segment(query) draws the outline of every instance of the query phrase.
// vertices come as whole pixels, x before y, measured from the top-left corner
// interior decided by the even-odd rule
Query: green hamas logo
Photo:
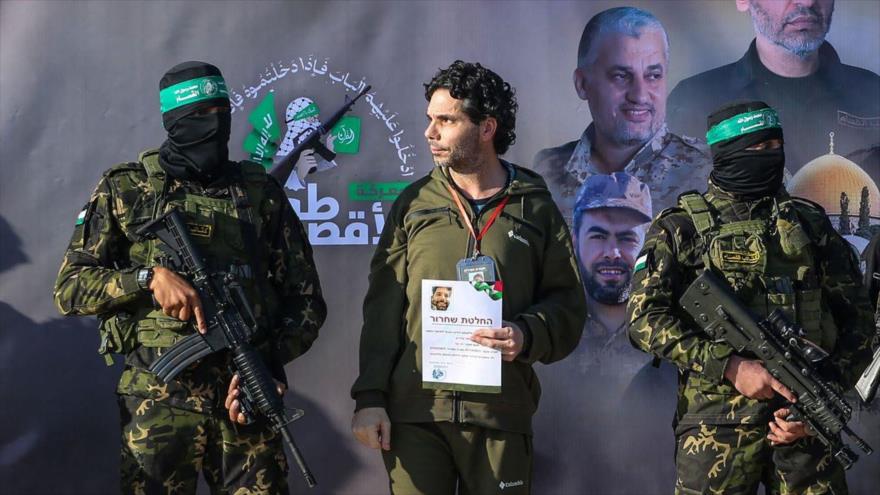
[[[204,79],[201,84],[201,90],[204,95],[208,96],[212,96],[216,94],[219,90],[219,86],[215,82],[210,79]]]

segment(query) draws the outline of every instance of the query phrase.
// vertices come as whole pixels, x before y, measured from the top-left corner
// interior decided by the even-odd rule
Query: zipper
[[[490,210],[494,211],[500,201],[504,198],[505,194],[499,193],[483,206],[481,210],[471,218],[471,224],[476,232],[480,231],[479,221],[485,212]],[[469,235],[466,255],[469,257],[473,257],[476,242],[474,238]],[[503,211],[498,216],[510,216]],[[468,205],[472,210],[474,205],[471,205],[469,200],[467,200]]]
[[[461,393],[458,391],[453,391],[453,402],[452,407],[453,419],[453,423],[460,423],[462,406],[461,401]],[[499,202],[503,195],[500,195],[484,205],[480,212],[475,215],[471,218],[471,224],[475,230],[479,230],[479,221],[485,211],[490,210],[492,206]],[[473,257],[476,244],[475,240],[472,235],[468,235],[468,239],[465,256],[469,258]],[[473,208],[468,200],[468,207]],[[500,215],[505,214],[502,211]]]

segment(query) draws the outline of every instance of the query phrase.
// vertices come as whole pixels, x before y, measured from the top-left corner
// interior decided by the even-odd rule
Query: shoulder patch
[[[85,219],[87,212],[88,208],[87,204],[86,207],[81,210],[76,219],[75,226],[79,226],[85,223]]]
[[[648,255],[649,254],[645,253],[640,256],[636,261],[634,266],[633,273],[635,273],[647,267]]]

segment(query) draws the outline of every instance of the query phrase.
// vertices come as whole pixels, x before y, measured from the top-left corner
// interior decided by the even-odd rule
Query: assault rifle
[[[750,353],[762,360],[767,371],[797,396],[797,402],[788,406],[792,413],[786,420],[804,422],[811,428],[819,440],[828,447],[835,458],[846,470],[859,458],[842,440],[841,432],[846,433],[864,453],[871,454],[872,448],[846,425],[852,415],[852,408],[846,401],[821,374],[819,364],[829,356],[824,350],[804,338],[805,334],[801,328],[789,321],[781,310],[776,309],[764,320],[758,321],[739,301],[726,281],[709,271],[704,271],[686,290],[680,301],[682,306],[711,338],[729,343],[738,353]]]
[[[265,417],[273,431],[283,437],[309,487],[315,487],[316,481],[304,460],[288,428],[289,424],[302,416],[302,410],[297,410],[292,415],[286,410],[282,399],[278,394],[271,373],[250,341],[257,328],[257,323],[243,290],[232,273],[211,273],[190,237],[187,227],[177,210],[172,210],[137,230],[137,235],[149,238],[157,238],[163,243],[160,247],[167,256],[170,268],[188,276],[200,299],[207,320],[208,330],[206,334],[195,333],[186,337],[170,348],[151,364],[149,370],[167,383],[191,364],[208,355],[226,349],[231,352],[234,370],[240,378],[242,396],[238,399],[247,418],[254,418],[256,413]]]
[[[294,139],[301,140],[285,157],[270,170],[269,174],[276,178],[283,186],[293,170],[302,152],[308,149],[312,149],[328,162],[335,158],[335,154],[320,143],[320,138],[327,134],[351,108],[355,102],[370,90],[372,86],[368,85],[352,98],[346,97],[342,106],[327,120],[321,123],[319,127],[306,131],[304,136],[298,135]]]

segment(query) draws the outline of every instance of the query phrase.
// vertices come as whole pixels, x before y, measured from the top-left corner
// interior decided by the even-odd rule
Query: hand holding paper
[[[522,352],[524,343],[524,334],[514,322],[503,321],[503,328],[481,328],[476,330],[471,336],[471,340],[481,345],[501,351],[503,361],[512,361]]]

